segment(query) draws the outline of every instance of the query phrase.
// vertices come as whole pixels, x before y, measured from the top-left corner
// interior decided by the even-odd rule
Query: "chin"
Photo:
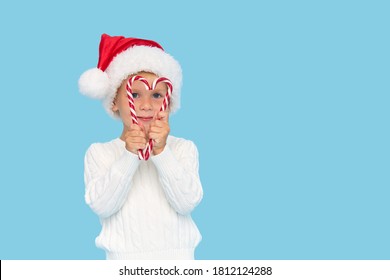
[[[141,122],[140,121],[140,125],[141,123],[144,128],[146,133],[149,132],[150,126],[150,124],[145,124]]]

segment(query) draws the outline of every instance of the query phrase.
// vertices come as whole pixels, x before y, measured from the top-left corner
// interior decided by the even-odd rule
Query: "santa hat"
[[[165,52],[161,45],[156,42],[149,40],[134,38],[126,38],[122,36],[110,36],[104,33],[101,37],[99,49],[99,59],[97,68],[90,69],[83,73],[79,80],[79,89],[81,93],[92,98],[103,100],[103,105],[107,112],[114,117],[118,117],[112,110],[113,100],[115,97],[118,89],[122,83],[128,76],[142,71],[147,72],[151,72],[160,77],[166,77],[172,82],[173,88],[170,103],[170,111],[175,112],[180,106],[180,92],[182,80],[182,71],[180,65],[172,56]]]

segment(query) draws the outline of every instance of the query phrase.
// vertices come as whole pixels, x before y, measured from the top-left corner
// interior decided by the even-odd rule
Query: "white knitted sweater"
[[[163,152],[156,156],[152,156],[148,161],[140,161],[136,155],[125,150],[125,143],[118,138],[106,143],[96,143],[91,145],[85,154],[85,171],[84,175],[86,188],[85,198],[87,203],[99,217],[102,225],[102,231],[96,239],[96,245],[106,251],[107,259],[193,259],[195,248],[201,240],[201,236],[190,214],[202,199],[203,193],[198,172],[198,154],[197,149],[193,142],[168,135],[167,144]]]

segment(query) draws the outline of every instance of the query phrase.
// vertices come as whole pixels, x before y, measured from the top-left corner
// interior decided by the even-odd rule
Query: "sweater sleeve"
[[[166,196],[171,206],[181,215],[188,215],[200,202],[203,196],[203,192],[199,176],[198,152],[194,143],[187,140],[182,140],[184,143],[180,143],[178,148],[174,153],[168,145],[165,148],[163,152],[156,156],[151,157],[158,171],[160,180],[162,184]]]
[[[126,151],[117,159],[113,159],[113,155],[110,155],[100,144],[92,144],[86,153],[84,163],[84,177],[86,189],[85,198],[86,202],[97,215],[102,218],[105,218],[110,216],[117,212],[123,205],[127,197],[127,195],[131,187],[131,183],[133,176],[139,165],[139,161],[136,155]]]

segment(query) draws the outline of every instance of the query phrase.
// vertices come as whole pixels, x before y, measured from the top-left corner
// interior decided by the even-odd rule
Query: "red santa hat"
[[[83,73],[79,80],[79,89],[81,93],[89,97],[102,100],[104,108],[112,117],[117,117],[112,110],[113,100],[123,80],[127,78],[130,74],[135,74],[142,71],[147,72],[151,72],[160,77],[166,77],[172,82],[173,88],[170,103],[170,112],[176,112],[180,106],[180,94],[182,79],[182,71],[180,65],[172,56],[165,52],[161,45],[154,41],[136,38],[126,38],[122,36],[110,36],[104,33],[101,37],[99,49],[99,59],[97,68],[90,69]]]

